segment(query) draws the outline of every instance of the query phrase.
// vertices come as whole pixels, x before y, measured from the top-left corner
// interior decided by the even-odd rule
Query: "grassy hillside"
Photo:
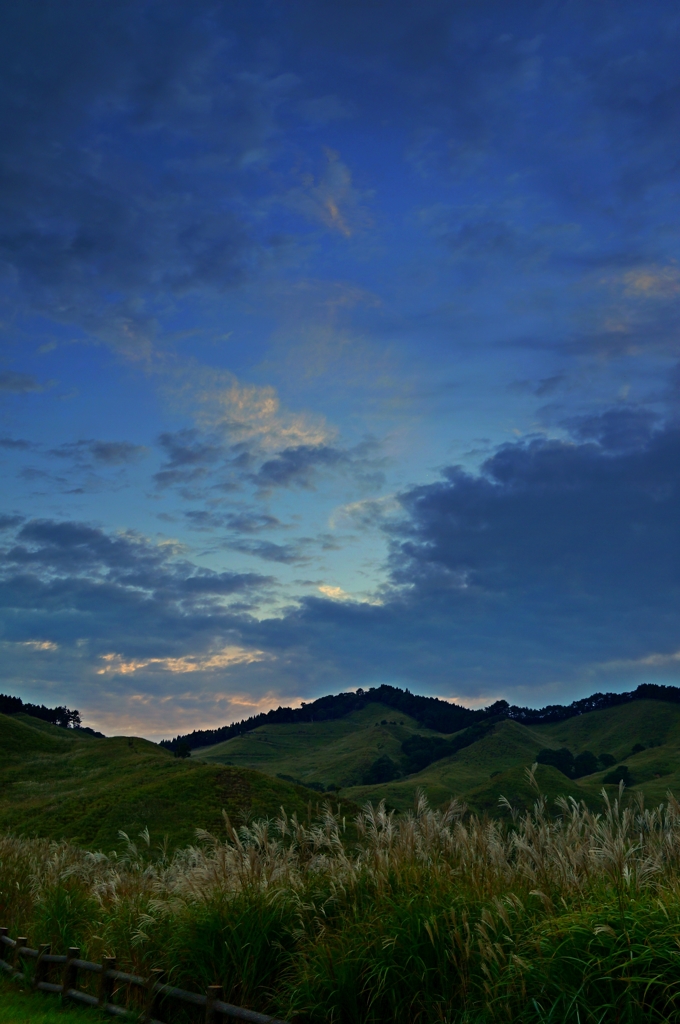
[[[23,716],[0,716],[0,830],[51,838],[67,838],[86,846],[109,848],[116,844],[119,829],[134,837],[147,826],[156,842],[167,834],[173,846],[193,841],[195,827],[223,830],[222,809],[226,809],[235,824],[249,818],[277,815],[282,804],[289,813],[307,816],[310,791],[255,771],[178,759],[153,743],[133,737],[94,738]]]
[[[260,770],[274,775],[286,774],[307,784],[335,785],[342,788],[358,785],[371,764],[379,757],[388,756],[397,762],[401,759],[401,743],[412,734],[433,735],[430,730],[419,727],[415,720],[379,703],[371,703],[359,711],[353,712],[341,719],[310,723],[267,725],[212,747],[200,748],[192,753],[194,758],[211,763],[231,764]]]
[[[341,719],[323,722],[269,725],[182,759],[145,740],[130,737],[96,738],[21,715],[0,716],[0,830],[54,838],[68,838],[83,845],[112,848],[121,829],[134,837],[147,826],[156,842],[167,834],[173,846],[193,841],[195,827],[221,830],[223,807],[236,823],[254,817],[277,815],[281,806],[304,817],[320,797],[289,780],[339,787],[343,802],[354,805],[385,798],[390,806],[403,810],[412,806],[416,790],[421,787],[434,805],[440,806],[454,796],[464,799],[473,810],[495,812],[501,794],[519,806],[528,806],[534,797],[524,774],[542,748],[568,748],[575,755],[590,749],[596,756],[605,753],[629,769],[632,785],[654,803],[663,799],[668,788],[680,794],[680,705],[656,701],[638,701],[548,725],[528,726],[507,719],[498,723],[483,738],[411,775],[401,745],[411,735],[435,736],[412,719],[376,702]],[[607,769],[575,781],[544,765],[537,775],[543,790],[551,799],[561,793],[598,804]],[[393,781],[365,784],[372,765],[387,757],[403,774]],[[646,748],[633,754],[636,744]]]
[[[588,749],[596,755],[610,754],[617,764],[627,764],[636,789],[641,789],[649,800],[662,800],[668,787],[680,793],[680,705],[652,700],[639,701],[585,714],[551,725],[526,726],[511,720],[500,721],[488,735],[450,757],[434,762],[423,770],[388,783],[361,784],[367,770],[376,758],[387,755],[404,770],[405,760],[400,748],[404,739],[413,734],[434,735],[406,716],[397,716],[389,708],[374,703],[337,721],[288,725],[265,726],[221,744],[194,751],[194,759],[259,769],[272,775],[284,774],[297,779],[342,787],[342,796],[358,803],[385,798],[390,805],[404,810],[412,805],[416,789],[422,787],[432,803],[439,805],[453,796],[463,797],[475,811],[495,810],[500,794],[524,806],[534,798],[525,781],[524,768],[532,764],[541,748],[568,748],[575,756]],[[541,768],[538,777],[548,797],[563,793],[597,803],[607,770],[573,781],[550,767]],[[640,743],[646,750],[633,754],[632,749]]]

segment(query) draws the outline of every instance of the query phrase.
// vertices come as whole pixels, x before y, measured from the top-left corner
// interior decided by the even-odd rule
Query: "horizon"
[[[627,692],[644,683],[680,685],[680,446],[679,17],[670,2],[608,4],[485,1],[470,5],[295,0],[282,4],[46,1],[38,11],[8,5],[0,14],[1,172],[0,205],[0,688],[31,703],[77,707],[94,729],[162,738],[382,682],[467,706],[567,704],[597,691]]]

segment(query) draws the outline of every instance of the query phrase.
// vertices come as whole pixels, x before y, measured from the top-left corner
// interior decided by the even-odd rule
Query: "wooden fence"
[[[100,964],[79,959],[79,948],[71,947],[66,955],[52,955],[50,944],[41,944],[38,950],[29,947],[27,937],[9,938],[8,928],[0,928],[0,968],[13,977],[24,977],[27,961],[35,961],[33,976],[33,989],[60,995],[64,1001],[71,999],[119,1017],[143,1020],[147,1024],[167,1024],[159,1017],[163,1007],[172,1001],[176,1001],[205,1009],[205,1024],[219,1024],[227,1018],[258,1024],[287,1024],[272,1017],[226,1003],[221,999],[222,987],[216,985],[210,986],[206,994],[193,993],[163,983],[161,971],[152,971],[151,976],[146,978],[117,970],[115,957],[105,957]],[[81,971],[98,977],[97,996],[78,989],[78,976]],[[60,970],[60,981],[49,980]],[[130,1009],[130,1001],[137,1003],[137,1010]],[[136,998],[132,996],[133,989],[138,991]],[[122,993],[124,1005],[119,1001]]]

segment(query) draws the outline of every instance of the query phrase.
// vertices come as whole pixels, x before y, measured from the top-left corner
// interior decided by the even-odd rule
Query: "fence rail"
[[[100,964],[81,959],[79,948],[71,947],[66,955],[52,954],[50,944],[41,944],[37,950],[29,946],[27,937],[9,938],[8,928],[0,927],[0,969],[13,977],[23,977],[22,962],[36,960],[33,976],[33,986],[36,990],[61,995],[63,1000],[70,999],[101,1010],[115,1016],[139,1019],[140,1013],[113,1001],[123,987],[126,1004],[132,988],[141,990],[143,1008],[141,1018],[148,1024],[168,1024],[159,1018],[162,1000],[174,1000],[205,1009],[205,1024],[219,1024],[227,1018],[255,1024],[288,1024],[273,1017],[226,1003],[221,999],[222,987],[217,985],[210,986],[205,994],[194,993],[166,984],[162,979],[162,972],[156,970],[147,978],[117,970],[115,957],[105,957]],[[78,974],[82,971],[99,977],[98,994],[94,995],[77,988]],[[49,971],[58,966],[62,968],[60,983],[48,979]]]

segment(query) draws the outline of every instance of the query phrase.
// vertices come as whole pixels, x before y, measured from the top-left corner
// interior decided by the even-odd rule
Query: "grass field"
[[[109,849],[118,843],[119,829],[135,837],[143,828],[148,828],[155,843],[168,836],[171,847],[192,842],[196,828],[221,829],[223,808],[235,822],[278,814],[282,805],[306,817],[310,801],[318,799],[312,792],[261,773],[242,768],[175,758],[166,750],[146,740],[128,737],[93,738],[21,715],[0,718],[0,830],[57,839],[65,838],[89,847]]]
[[[230,831],[225,841],[204,836],[200,845],[161,860],[143,848],[115,858],[95,857],[72,845],[0,837],[0,918],[15,936],[20,928],[33,944],[48,940],[56,952],[75,944],[89,960],[115,954],[121,967],[143,975],[158,967],[178,986],[199,992],[217,981],[229,1001],[303,1024],[573,1024],[664,1024],[680,1019],[680,805],[674,801],[649,810],[617,793],[599,815],[566,800],[556,820],[539,797],[531,813],[501,820],[464,815],[460,807],[434,812],[421,800],[414,814],[391,816],[381,807],[364,810],[355,826],[359,840],[348,840],[342,819],[329,811],[310,827],[287,818]]]
[[[52,995],[32,992],[13,981],[0,977],[0,1024],[101,1024],[106,1018],[101,1014],[83,1007],[71,1005],[62,1006],[60,999]]]
[[[475,811],[495,811],[501,792],[510,793],[522,808],[531,804],[531,794],[524,782],[523,768],[531,765],[540,749],[568,747],[575,755],[585,750],[613,755],[617,763],[627,763],[637,788],[654,801],[661,800],[668,788],[680,790],[680,705],[654,701],[641,701],[593,712],[555,724],[528,727],[512,721],[501,721],[490,734],[452,756],[432,764],[422,771],[388,783],[368,786],[359,784],[365,771],[375,759],[386,754],[399,764],[402,760],[401,743],[409,734],[435,735],[413,720],[377,703],[336,721],[291,725],[265,726],[215,746],[194,750],[193,760],[258,769],[271,775],[284,774],[304,781],[341,786],[342,797],[360,804],[385,798],[390,805],[403,811],[412,806],[416,790],[420,787],[437,806],[454,796],[463,797]],[[575,781],[550,771],[541,780],[551,798],[561,792],[599,803],[602,781],[607,772],[603,771]],[[642,753],[630,754],[636,743],[646,748]]]

